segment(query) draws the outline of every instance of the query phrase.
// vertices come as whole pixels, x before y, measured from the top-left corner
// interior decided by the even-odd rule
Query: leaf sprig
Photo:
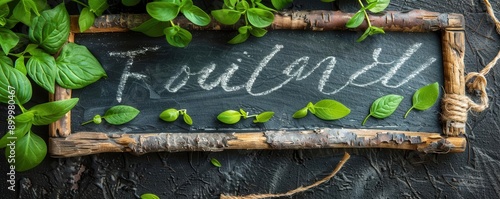
[[[159,116],[161,119],[167,122],[172,122],[176,120],[181,114],[183,117],[184,122],[189,125],[193,125],[193,121],[191,117],[187,114],[187,110],[186,109],[182,109],[178,110],[173,108],[169,108],[169,109],[164,110]]]
[[[233,124],[238,123],[241,119],[242,116],[245,119],[249,118],[254,117],[253,123],[264,123],[268,121],[274,116],[274,112],[270,111],[263,112],[259,114],[255,115],[251,115],[247,112],[242,109],[238,110],[240,111],[232,110],[227,110],[219,114],[217,117],[218,120],[226,124]]]
[[[346,27],[349,28],[356,28],[358,27],[366,20],[368,26],[364,33],[355,41],[360,42],[364,40],[369,36],[371,36],[377,34],[383,34],[385,33],[383,29],[372,25],[370,20],[369,17],[367,10],[374,13],[378,13],[383,11],[389,4],[391,0],[365,0],[368,4],[365,6],[363,2],[359,0],[358,1],[361,7],[361,9],[352,16],[350,20],[346,23]]]
[[[81,124],[81,125],[85,125],[91,123],[99,124],[103,121],[101,120],[103,119],[110,124],[117,125],[121,125],[131,121],[132,120],[141,112],[139,110],[131,106],[123,105],[118,105],[112,107],[107,110],[103,116],[102,116],[98,114],[94,116],[92,120],[87,121]]]
[[[340,119],[350,114],[350,109],[341,103],[337,101],[330,99],[323,99],[314,104],[310,102],[303,108],[295,112],[292,117],[296,119],[299,119],[304,117],[307,116],[307,113],[310,112],[317,117],[323,120],[335,120]]]

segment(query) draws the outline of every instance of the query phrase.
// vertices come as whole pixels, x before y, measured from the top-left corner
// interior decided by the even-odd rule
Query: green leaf
[[[371,106],[369,115],[365,118],[362,124],[363,126],[370,115],[376,118],[381,119],[388,117],[393,114],[395,110],[396,110],[403,99],[404,97],[399,95],[391,94],[380,97],[373,102]]]
[[[296,119],[299,119],[304,117],[307,116],[308,111],[308,107],[305,107],[295,112],[292,117]]]
[[[56,82],[60,85],[65,88],[76,89],[82,88],[98,80],[103,77],[107,77],[106,73],[96,58],[90,53],[86,47],[73,43],[67,43],[63,48],[60,55],[56,58],[56,63],[58,70],[56,78]]]
[[[321,0],[321,2],[330,3],[330,2],[334,2],[336,0]]]
[[[240,121],[241,117],[242,116],[240,112],[233,110],[226,110],[218,115],[217,118],[220,121],[226,124],[234,124]]]
[[[12,60],[4,55],[0,55],[0,102],[4,103],[8,103],[9,100],[14,100],[16,103],[23,104],[27,102],[31,99],[32,95],[32,87],[30,82],[28,78],[21,72],[12,67]],[[16,99],[11,99],[13,95]]]
[[[66,10],[64,2],[53,9],[42,12],[40,16],[34,18],[33,23],[29,30],[29,34],[30,40],[34,43],[39,44],[42,49],[46,50],[50,54],[55,54],[62,46],[67,40],[69,35],[70,29],[70,20],[68,12]]]
[[[159,199],[161,198],[156,195],[151,193],[146,193],[144,194],[143,194],[139,197],[142,199]]]
[[[237,2],[235,7],[237,11],[242,12],[246,12],[249,8],[250,7],[249,3],[245,0]]]
[[[178,26],[173,26],[175,27],[169,27],[164,30],[165,36],[166,34],[166,39],[169,44],[176,47],[187,47],[187,45],[191,42],[192,38],[192,36],[190,32]]]
[[[102,123],[102,117],[99,115],[95,115],[92,120],[93,123],[98,124]]]
[[[166,22],[159,21],[153,18],[150,19],[143,23],[139,26],[131,29],[131,30],[144,33],[146,35],[152,37],[159,37],[165,35],[164,30],[165,28],[170,27],[170,23]]]
[[[263,37],[267,32],[268,31],[262,28],[261,28],[254,27],[250,29],[250,32],[253,36],[258,37]]]
[[[224,6],[230,9],[234,9],[236,4],[238,1],[239,0],[224,0]]]
[[[284,8],[289,4],[293,2],[293,0],[271,0],[271,2],[273,6],[274,7],[279,10],[283,9]]]
[[[275,12],[277,11],[273,9],[268,7],[265,5],[259,2],[255,2],[257,8],[259,8],[273,12]]]
[[[140,3],[142,1],[140,0],[121,0],[122,4],[126,6],[134,6]]]
[[[160,21],[169,21],[174,19],[178,14],[180,10],[180,6],[177,4],[169,2],[149,2],[151,3],[147,3],[146,8],[147,11],[150,16]]]
[[[271,25],[274,19],[274,14],[271,12],[267,10],[256,8],[251,8],[247,10],[247,15],[249,23],[256,27],[263,28],[268,26]]]
[[[357,42],[360,42],[367,38],[369,36],[371,36],[377,34],[383,34],[386,32],[381,28],[373,26],[369,26],[371,27],[367,28],[361,37],[357,39]]]
[[[188,9],[183,9],[182,12],[186,18],[195,24],[201,26],[205,26],[209,24],[211,20],[210,16],[197,6],[192,6]]]
[[[86,8],[83,8],[79,16],[79,26],[80,32],[83,32],[87,30],[93,25],[95,20],[95,16],[94,13],[92,13],[88,7],[84,7]]]
[[[8,29],[4,28],[0,28],[0,45],[5,55],[7,56],[11,49],[15,47],[19,41],[19,37],[12,31]]]
[[[213,165],[220,168],[222,166],[220,162],[216,159],[215,158],[211,158],[211,160],[210,160],[212,164]]]
[[[242,109],[240,109],[239,112],[240,112],[242,117],[245,119],[249,118],[248,117],[248,112],[247,112]]]
[[[61,118],[68,112],[78,103],[79,99],[77,98],[74,98],[70,99],[62,100],[50,102],[36,105],[29,109],[30,112],[31,110],[34,114],[33,125],[47,125],[52,123],[60,119]]]
[[[96,16],[101,16],[106,9],[108,9],[109,5],[108,6],[107,0],[89,0],[88,3],[89,3],[90,11],[94,13],[95,13]]]
[[[374,13],[378,13],[381,12],[386,9],[390,2],[390,0],[367,0],[368,3],[375,3],[375,6],[373,8],[367,9],[370,11]]]
[[[29,76],[39,85],[51,93],[54,93],[55,87],[55,82],[57,71],[57,69],[54,57],[50,55],[39,49],[36,49],[31,52],[32,56],[28,61],[26,67],[27,65],[27,71]]]
[[[109,123],[115,125],[119,125],[124,124],[134,119],[140,112],[140,111],[133,107],[125,105],[117,105],[108,109],[102,118],[103,118]]]
[[[8,5],[6,4],[0,4],[0,27],[6,26],[5,25],[7,22],[7,18],[10,13],[10,9]]]
[[[274,113],[274,112],[269,111],[267,112],[263,112],[257,115],[255,120],[252,122],[257,123],[264,123],[268,121],[273,117]]]
[[[0,139],[0,148],[4,148],[7,147],[7,144],[11,144],[13,140],[17,140],[24,136],[31,128],[34,116],[33,112],[28,111],[19,115],[16,115],[14,119],[13,120],[15,129],[11,129],[7,128],[9,131],[6,132],[4,136]],[[11,125],[8,120],[7,122],[10,126]]]
[[[178,110],[173,108],[169,108],[169,109],[164,110],[160,115],[159,117],[163,120],[167,122],[171,122],[175,121],[178,117],[179,116],[179,112]]]
[[[215,10],[211,11],[211,15],[215,18],[214,19],[222,24],[227,25],[232,25],[238,22],[241,16],[241,12],[233,10],[227,9],[222,9],[218,10]]]
[[[186,124],[191,125],[193,124],[193,121],[191,117],[186,113],[183,114],[183,119]]]
[[[324,99],[314,104],[315,113],[312,113],[316,116],[321,119],[326,120],[336,120],[342,118],[346,116],[350,113],[350,109],[345,106],[341,103],[337,101],[329,99]]]
[[[352,16],[346,24],[346,27],[349,28],[356,28],[362,24],[365,18],[364,12],[362,11],[358,11],[357,13]]]
[[[245,42],[249,37],[250,35],[249,33],[243,34],[240,33],[229,41],[227,42],[230,44],[237,44]]]
[[[313,114],[317,113],[316,112],[314,105],[312,102],[309,102],[306,107],[307,107],[309,111]]]
[[[19,70],[19,71],[25,75],[27,75],[27,71],[24,60],[24,56],[21,56],[17,58],[15,62],[15,69]]]
[[[422,110],[420,111],[426,110],[433,106],[437,100],[439,96],[439,86],[438,82],[436,82],[422,87],[415,92],[412,99],[413,104],[411,108],[407,111],[404,117],[405,118],[406,118],[409,112],[413,109]]]
[[[15,148],[15,163],[12,165],[15,165],[15,170],[20,172],[25,171],[31,169],[35,167],[42,162],[45,157],[47,153],[47,146],[44,140],[40,137],[34,133],[30,131],[23,137],[16,141]],[[10,150],[6,150],[6,156],[10,155]]]
[[[12,12],[12,18],[19,21],[28,26],[31,26],[32,13],[25,3],[22,0],[17,3]]]
[[[357,42],[361,42],[367,38],[370,34],[370,28],[371,27],[367,28],[363,34],[355,41]]]

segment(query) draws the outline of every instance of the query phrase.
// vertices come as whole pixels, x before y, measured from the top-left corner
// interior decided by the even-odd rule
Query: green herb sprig
[[[358,27],[366,20],[368,26],[364,33],[355,41],[360,42],[364,40],[369,36],[371,36],[377,34],[383,34],[385,33],[383,29],[372,25],[370,20],[369,17],[367,10],[374,13],[378,13],[384,11],[387,6],[389,5],[390,1],[391,0],[366,0],[367,4],[365,7],[364,3],[360,0],[358,0],[359,3],[361,7],[361,9],[352,16],[350,20],[346,23],[346,27],[349,28],[356,28]]]
[[[253,117],[256,118],[252,121],[255,123],[264,123],[268,121],[273,117],[274,113],[275,112],[269,111],[263,112],[259,114],[255,115],[251,115],[247,112],[242,109],[239,110],[241,111],[231,110],[227,110],[219,114],[217,117],[218,120],[226,124],[234,124],[240,121],[241,117],[245,119]]]
[[[172,122],[176,120],[181,114],[183,117],[184,122],[189,125],[193,125],[193,121],[191,117],[187,114],[187,110],[186,109],[182,109],[178,110],[173,108],[169,108],[169,109],[164,110],[159,116],[161,119],[167,122]]]
[[[380,97],[372,103],[370,110],[370,113],[366,116],[362,123],[363,126],[371,115],[372,116],[379,119],[383,119],[388,117],[393,114],[395,110],[396,110],[403,99],[404,97],[399,95],[391,94]]]
[[[78,0],[71,0],[85,7],[81,10],[78,20],[78,21],[80,32],[83,32],[89,29],[94,23],[96,17],[102,16],[103,12],[109,7],[107,1],[99,0],[88,0],[88,5]]]
[[[411,108],[405,113],[404,118],[406,118],[411,110],[416,109],[422,111],[426,110],[433,106],[437,100],[439,96],[439,83],[435,82],[422,87],[415,92],[413,96],[412,101],[413,104]]]
[[[295,112],[292,117],[296,119],[298,119],[302,118],[306,116],[308,112],[310,112],[317,117],[323,120],[337,120],[342,118],[350,114],[350,109],[341,103],[337,101],[330,99],[323,99],[314,104],[310,102],[303,108]]]
[[[102,116],[98,114],[94,116],[92,120],[87,121],[81,124],[81,125],[85,125],[91,123],[99,124],[103,121],[101,120],[103,119],[110,124],[117,125],[121,125],[131,121],[132,120],[141,112],[139,110],[131,106],[123,105],[118,105],[112,107],[107,110],[103,116]]]

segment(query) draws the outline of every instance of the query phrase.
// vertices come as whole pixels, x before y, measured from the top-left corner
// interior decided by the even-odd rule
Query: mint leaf
[[[314,115],[321,119],[326,120],[335,120],[340,119],[346,116],[350,113],[350,109],[341,103],[337,101],[329,99],[324,99],[314,104],[314,109],[315,111]]]
[[[411,108],[407,111],[404,117],[405,118],[406,118],[408,114],[412,109],[416,109],[421,111],[426,110],[433,106],[437,100],[439,96],[439,84],[436,82],[422,87],[415,92],[412,99],[413,104]]]
[[[70,30],[70,20],[68,12],[66,10],[64,3],[63,3],[50,10],[45,11],[41,13],[41,15],[34,18],[32,26],[30,26],[29,33],[30,40],[34,43],[39,44],[42,49],[46,50],[50,54],[55,54],[67,40]]]
[[[140,111],[133,107],[125,105],[117,105],[108,109],[102,118],[103,118],[109,123],[115,125],[119,125],[124,124],[134,119],[140,112]]]
[[[28,75],[39,85],[51,93],[54,93],[55,87],[55,81],[56,77],[57,69],[54,57],[50,55],[39,49],[36,49],[30,52],[32,56],[28,61],[26,66]],[[16,63],[17,66],[17,60]]]
[[[56,121],[63,117],[67,112],[68,112],[78,103],[79,99],[78,98],[74,98],[70,99],[62,100],[50,102],[36,105],[29,109],[29,111],[32,111],[34,115],[33,124],[34,125],[47,125]]]

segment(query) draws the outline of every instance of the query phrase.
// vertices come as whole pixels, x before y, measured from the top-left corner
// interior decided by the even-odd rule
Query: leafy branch
[[[360,42],[364,40],[369,36],[371,36],[377,34],[383,34],[385,33],[383,29],[372,25],[370,20],[369,17],[367,10],[374,13],[378,13],[384,11],[387,6],[389,5],[390,1],[391,0],[367,0],[365,1],[369,4],[365,6],[363,2],[359,0],[358,1],[361,7],[361,9],[352,16],[350,20],[346,23],[346,27],[349,28],[356,28],[358,27],[366,20],[368,26],[364,33],[355,41]]]

